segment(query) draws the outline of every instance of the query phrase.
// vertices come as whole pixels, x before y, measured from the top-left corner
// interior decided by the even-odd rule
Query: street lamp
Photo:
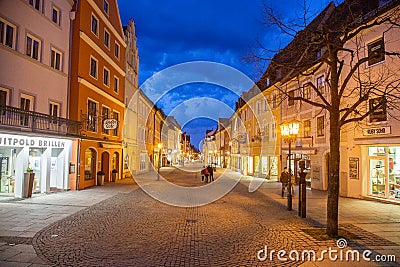
[[[288,194],[288,210],[291,211],[292,209],[292,186],[291,177],[292,173],[291,166],[291,143],[295,141],[298,133],[299,131],[300,123],[298,120],[294,119],[286,122],[283,122],[280,126],[281,130],[281,134],[285,142],[288,143],[289,147],[289,156],[289,173],[290,179],[289,177]]]
[[[162,143],[158,143],[159,156],[158,159],[158,169],[157,180],[159,180],[160,169],[161,161],[161,151],[163,147],[163,144]]]

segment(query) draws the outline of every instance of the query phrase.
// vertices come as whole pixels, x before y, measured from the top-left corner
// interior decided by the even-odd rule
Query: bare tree
[[[389,51],[385,48],[386,36],[393,32],[391,42],[399,43],[400,9],[398,0],[385,1],[373,0],[345,0],[342,4],[336,5],[332,2],[308,24],[307,15],[309,5],[304,1],[305,9],[301,23],[284,21],[270,6],[266,5],[264,11],[267,24],[274,25],[284,34],[290,35],[294,38],[285,48],[280,50],[272,57],[264,56],[275,52],[263,46],[263,54],[253,56],[256,61],[269,60],[269,66],[261,79],[268,80],[281,92],[282,96],[297,101],[301,101],[329,112],[330,149],[328,182],[327,227],[326,231],[329,236],[338,236],[338,206],[339,198],[340,148],[341,130],[344,125],[352,123],[357,123],[369,118],[383,109],[390,115],[393,110],[399,109],[400,87],[400,75],[399,51]],[[298,93],[294,96],[289,94],[284,84],[294,80],[302,81],[306,77],[311,76],[323,69],[327,75],[325,81],[328,87],[329,93],[324,95],[315,84],[309,84],[318,97],[313,99],[304,97],[300,83],[297,89]],[[385,38],[372,45],[367,45],[363,37],[365,33],[375,29],[381,29]],[[367,67],[383,60],[385,61],[377,72]],[[385,64],[389,62],[394,64]]]

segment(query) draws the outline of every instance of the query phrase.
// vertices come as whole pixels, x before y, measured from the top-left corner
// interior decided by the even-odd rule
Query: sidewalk
[[[368,239],[368,249],[383,255],[395,255],[398,263],[400,259],[400,205],[390,204],[368,200],[339,197],[339,228],[358,233],[368,235],[363,239]],[[314,190],[307,190],[307,220],[322,227],[326,227],[327,191]],[[287,201],[286,194],[284,198],[280,197],[281,185],[279,182],[273,182],[265,181],[258,191],[282,205],[287,207]],[[324,261],[324,264],[320,263],[317,265],[309,261],[302,266],[343,266],[343,262],[335,264],[330,261]],[[298,188],[296,185],[293,200],[293,213],[297,214],[298,210]],[[248,185],[253,177],[246,176],[242,178],[241,183]],[[262,178],[253,178],[257,180]],[[357,249],[363,249],[362,247]]]
[[[131,179],[118,180],[116,183],[106,183],[105,186],[97,186],[79,191],[69,191],[47,194],[33,194],[32,198],[22,199],[0,198],[0,266],[48,266],[37,256],[32,244],[32,239],[36,233],[47,226],[68,216],[120,193],[127,193],[139,187]]]

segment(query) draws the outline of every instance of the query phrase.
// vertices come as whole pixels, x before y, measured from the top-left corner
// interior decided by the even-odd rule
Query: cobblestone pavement
[[[370,262],[332,262],[328,260],[314,262],[301,260],[301,251],[306,250],[321,251],[328,248],[337,249],[336,240],[319,241],[305,233],[302,229],[321,227],[321,222],[317,220],[299,218],[296,211],[287,211],[284,199],[279,198],[279,184],[266,183],[256,192],[248,193],[246,178],[223,198],[205,206],[184,208],[170,206],[153,199],[133,184],[132,180],[125,181],[125,189],[105,197],[103,201],[94,201],[71,215],[59,219],[39,231],[33,237],[11,237],[0,239],[0,251],[14,241],[13,252],[20,250],[28,250],[29,259],[16,264],[9,255],[8,261],[1,261],[6,255],[0,253],[0,266],[10,266],[190,266],[369,266],[378,266]],[[399,244],[384,238],[359,227],[349,220],[340,227],[358,235],[356,239],[348,241],[348,246],[343,252],[353,249],[360,250],[371,249],[374,255],[383,248],[399,253]],[[192,172],[186,172],[173,168],[163,168],[161,173],[167,180],[183,186],[202,186],[200,174]],[[282,249],[288,252],[292,250],[300,252],[300,260],[278,261],[277,252]],[[266,256],[264,252],[267,246],[267,256],[274,250],[273,258],[261,261],[257,258]],[[75,200],[84,203],[85,199],[84,194]],[[393,262],[380,265],[385,266],[400,266]],[[100,189],[106,193],[110,187],[106,186]],[[317,208],[310,212],[317,217]],[[216,180],[221,173],[220,169],[216,174]]]

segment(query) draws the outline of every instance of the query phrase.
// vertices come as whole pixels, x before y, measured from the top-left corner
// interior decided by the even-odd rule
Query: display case
[[[389,194],[389,198],[400,198],[400,174],[389,174]]]

